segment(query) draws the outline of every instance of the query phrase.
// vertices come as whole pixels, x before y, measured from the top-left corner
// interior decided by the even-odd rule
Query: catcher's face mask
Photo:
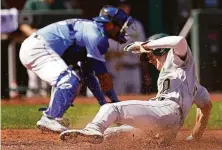
[[[112,37],[113,39],[122,44],[123,43],[125,43],[127,41],[125,37],[126,31],[127,28],[133,23],[133,19],[132,17],[127,15],[122,9],[116,8],[110,5],[106,5],[108,6],[104,6],[101,10],[99,16],[98,16],[92,19],[98,22],[111,23],[115,26],[119,27],[117,31],[114,31],[115,36]],[[111,29],[109,30],[114,30],[112,29]]]
[[[132,17],[127,15],[122,9],[118,9],[115,14],[112,20],[112,22],[115,26],[116,25],[120,27],[120,30],[117,35],[116,40],[121,44],[125,43],[127,41],[125,37],[126,33],[126,31],[128,28],[133,22],[134,21]]]
[[[126,31],[128,28],[133,22],[133,19],[130,15],[127,19],[127,20],[122,27],[120,31],[118,36],[118,40],[121,44],[126,42],[127,41],[125,37],[126,35]]]

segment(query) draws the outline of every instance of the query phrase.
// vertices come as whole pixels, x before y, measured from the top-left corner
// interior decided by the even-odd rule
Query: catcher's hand
[[[135,42],[131,43],[126,46],[125,46],[123,50],[126,51],[131,51],[133,53],[148,53],[151,51],[149,50],[145,50],[142,45],[147,43],[145,42],[146,43],[142,42]]]

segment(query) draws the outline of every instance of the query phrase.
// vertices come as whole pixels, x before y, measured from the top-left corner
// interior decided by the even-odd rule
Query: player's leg
[[[68,129],[63,127],[53,126],[55,125],[49,126],[50,125],[45,126],[45,116],[57,120],[61,120],[61,119],[68,108],[72,105],[73,101],[77,94],[79,85],[79,79],[75,73],[75,72],[70,69],[66,68],[66,70],[62,71],[63,69],[55,71],[56,70],[50,71],[54,74],[50,76],[49,74],[42,74],[45,72],[52,70],[51,68],[55,68],[56,66],[58,69],[58,65],[66,66],[63,62],[63,60],[58,57],[55,62],[48,63],[48,64],[43,67],[45,68],[40,70],[42,71],[36,71],[36,72],[40,77],[42,79],[48,79],[48,82],[52,85],[54,89],[52,92],[50,103],[47,110],[44,113],[43,117],[40,121],[36,122],[39,127],[46,127],[54,131],[60,131],[58,132]],[[62,62],[58,63],[58,60]]]
[[[122,125],[120,126],[114,127],[110,127],[105,130],[103,135],[105,140],[107,141],[112,140],[117,140],[127,137],[125,138],[130,137],[137,137],[141,134],[141,130],[137,128],[127,125]]]
[[[38,76],[32,71],[28,69],[27,68],[28,78],[28,89],[26,95],[29,99],[30,98],[33,97],[38,96],[38,92],[40,87],[38,81]]]
[[[70,70],[68,67],[58,54],[48,47],[46,45],[43,41],[34,38],[30,38],[23,43],[20,51],[20,58],[22,62],[26,67],[34,72],[43,80],[47,82],[54,87],[53,94],[52,93],[49,106],[42,117],[36,124],[40,127],[44,127],[51,130],[60,132],[68,129],[59,122],[67,109],[69,108],[73,101],[75,96],[76,96],[79,84],[79,79],[74,71]]]
[[[177,126],[180,121],[180,115],[177,109],[180,106],[174,102],[170,101],[125,101],[121,102],[112,104],[106,104],[100,107],[99,111],[91,123],[90,123],[82,130],[69,130],[64,132],[60,135],[61,139],[66,140],[72,139],[76,140],[76,138],[72,138],[80,135],[77,133],[81,132],[80,136],[86,136],[91,135],[101,136],[104,132],[110,125],[114,123],[118,123],[130,125],[141,129],[147,132],[154,130],[161,127],[170,127]]]
[[[104,139],[104,142],[110,143],[110,144],[114,143],[119,143],[120,140],[122,142],[119,144],[133,143],[134,145],[138,145],[138,146],[142,144],[149,144],[150,147],[151,145],[151,149],[154,145],[154,147],[159,146],[159,143],[156,142],[160,140],[156,138],[155,138],[157,134],[154,134],[154,132],[144,133],[147,132],[142,130],[138,128],[137,128],[127,125],[121,125],[123,126],[114,127],[110,127],[106,129],[103,135]]]
[[[40,82],[41,87],[39,88],[41,88],[40,91],[40,96],[45,97],[49,96],[48,95],[48,83],[46,81],[42,80]]]

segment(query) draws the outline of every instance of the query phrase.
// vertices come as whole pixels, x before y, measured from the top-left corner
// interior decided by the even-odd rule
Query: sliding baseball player
[[[165,34],[155,34],[149,38],[147,42],[136,42],[130,44],[123,49],[126,51],[131,51],[134,53],[141,53],[141,58],[146,61],[148,61],[156,67],[160,72],[157,83],[158,87],[158,93],[155,97],[147,101],[135,100],[125,101],[113,104],[106,104],[102,106],[93,120],[82,130],[68,130],[61,133],[60,138],[65,141],[98,143],[102,142],[105,136],[119,134],[125,132],[132,132],[135,130],[139,130],[144,135],[152,135],[149,133],[155,133],[159,134],[164,133],[162,138],[165,138],[161,143],[168,144],[174,141],[178,131],[183,124],[184,120],[188,113],[193,103],[197,105],[197,110],[196,125],[187,140],[199,140],[202,136],[207,124],[210,114],[212,106],[208,91],[198,83],[195,70],[195,64],[189,47],[184,37],[178,36],[169,36]],[[114,123],[120,123],[125,125],[118,127],[107,128]]]

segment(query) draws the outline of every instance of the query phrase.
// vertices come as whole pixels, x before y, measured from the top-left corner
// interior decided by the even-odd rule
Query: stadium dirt
[[[105,150],[130,150],[137,149],[135,150],[156,149],[184,150],[205,149],[222,150],[222,130],[207,130],[204,134],[202,139],[198,142],[186,142],[184,139],[189,135],[190,131],[180,131],[177,136],[176,141],[172,146],[161,148],[152,148],[147,144],[143,142],[142,143],[134,141],[131,139],[123,140],[125,139],[119,139],[115,141],[109,142],[103,142],[102,144],[94,145],[86,143],[77,144],[62,142],[59,138],[58,134],[48,133],[42,133],[36,129],[20,129],[18,130],[15,129],[11,130],[2,130],[1,137],[1,145],[3,150],[16,150],[14,149],[26,150],[30,149],[35,150],[49,149],[58,150],[62,149],[63,150],[68,150],[72,149],[77,150],[94,150],[98,149]],[[47,104],[49,100],[40,98],[30,99],[21,99],[8,100],[2,100],[1,105],[23,105],[31,104],[29,105],[42,104]],[[155,95],[144,95],[140,96],[136,95],[129,95],[127,96],[119,96],[120,100],[146,100]],[[97,103],[95,98],[90,98],[78,97],[74,103]],[[211,94],[211,101],[222,101],[222,94]]]

